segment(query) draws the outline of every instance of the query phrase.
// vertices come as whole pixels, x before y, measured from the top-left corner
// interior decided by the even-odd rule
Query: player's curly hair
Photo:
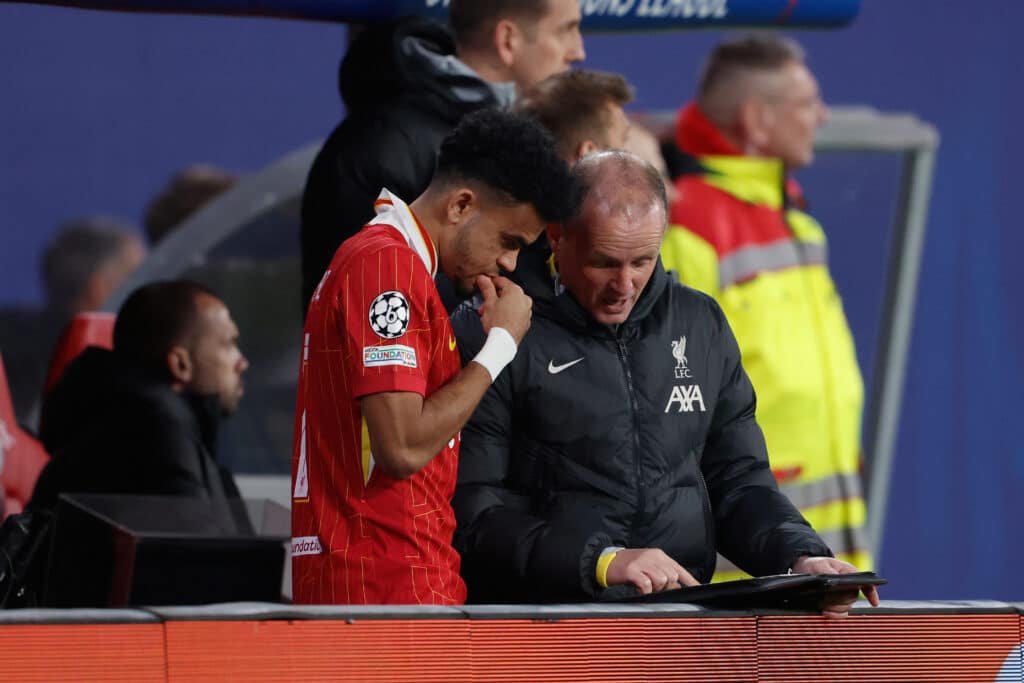
[[[549,222],[562,222],[570,216],[576,195],[575,185],[565,161],[559,156],[554,139],[540,123],[523,114],[494,110],[482,110],[467,115],[458,126],[442,143],[435,180],[442,183],[475,182],[483,184],[508,204],[526,203],[533,206],[542,220]]]

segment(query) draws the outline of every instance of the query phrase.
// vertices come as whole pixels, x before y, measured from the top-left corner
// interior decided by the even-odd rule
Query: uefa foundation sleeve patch
[[[418,368],[416,349],[403,345],[389,345],[385,346],[363,347],[363,367],[370,368],[389,366],[398,366],[412,368]]]

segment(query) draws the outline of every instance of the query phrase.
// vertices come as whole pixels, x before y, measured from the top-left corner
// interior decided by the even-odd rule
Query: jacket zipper
[[[637,507],[634,517],[634,529],[637,519],[641,516],[645,506],[644,492],[640,456],[639,424],[638,422],[639,408],[629,365],[627,348],[620,335],[616,334],[615,340],[618,348],[619,355],[624,371],[632,414],[633,426],[634,458],[637,492]]]

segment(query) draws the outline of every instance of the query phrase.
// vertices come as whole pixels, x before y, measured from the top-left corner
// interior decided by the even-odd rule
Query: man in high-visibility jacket
[[[745,367],[757,392],[757,419],[765,434],[772,468],[781,487],[838,556],[865,570],[871,565],[864,536],[865,510],[859,471],[863,387],[851,333],[826,262],[826,239],[820,224],[802,210],[800,191],[786,173],[812,162],[814,133],[827,114],[815,78],[804,63],[803,50],[795,43],[779,36],[759,35],[730,40],[714,49],[704,69],[696,100],[682,107],[677,124],[677,145],[696,160],[698,167],[676,179],[677,195],[662,252],[663,264],[686,284],[715,296],[724,310],[739,342]],[[720,561],[716,580],[740,577],[738,570]]]

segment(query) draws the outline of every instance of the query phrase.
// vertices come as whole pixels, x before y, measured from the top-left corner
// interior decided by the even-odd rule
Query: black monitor
[[[233,501],[230,507],[216,508],[202,498],[62,494],[57,504],[42,603],[50,607],[117,607],[133,605],[187,605],[240,601],[280,602],[286,543],[290,536],[289,511],[272,501]]]

